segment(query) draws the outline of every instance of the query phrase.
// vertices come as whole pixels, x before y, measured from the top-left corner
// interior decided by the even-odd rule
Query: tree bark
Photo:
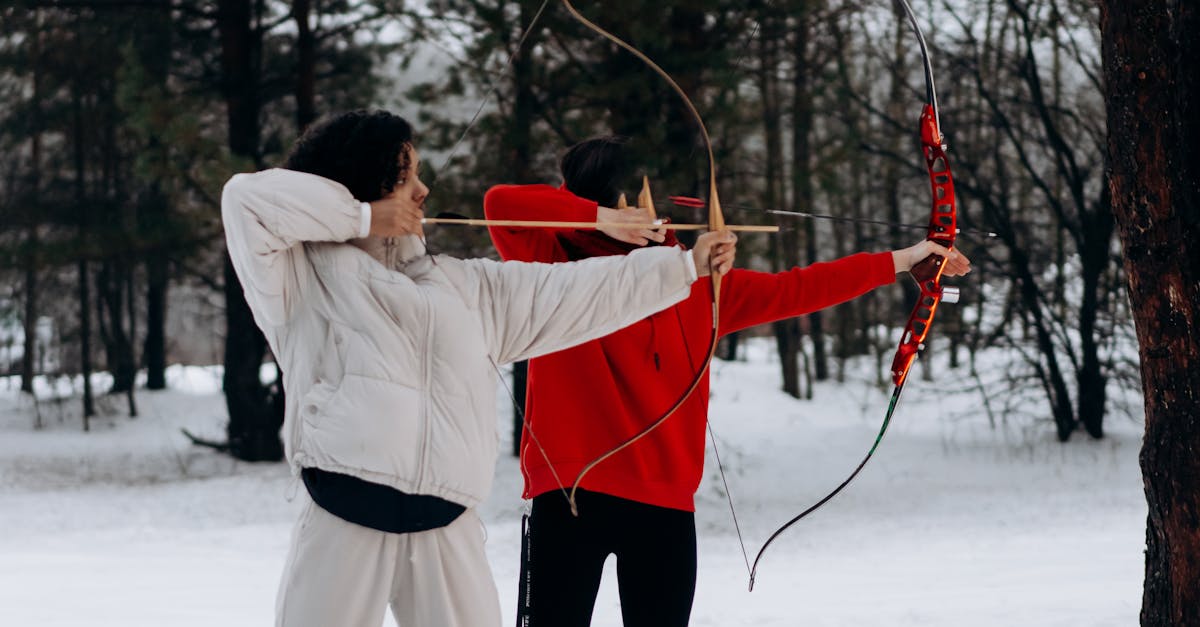
[[[513,80],[514,98],[512,122],[507,128],[504,151],[508,154],[514,183],[529,184],[537,181],[532,162],[532,128],[537,101],[533,89],[533,61],[531,54],[537,36],[531,32],[514,56],[513,67]],[[519,457],[521,438],[523,433],[528,367],[528,361],[514,363],[512,379],[513,391],[513,456]],[[527,0],[520,0],[519,9],[518,27],[529,24],[532,20],[538,6]]]
[[[761,115],[766,151],[763,207],[781,207],[784,200],[782,109],[779,77],[779,45],[786,35],[782,16],[775,8],[762,6],[760,22],[761,35],[758,39],[758,83],[761,96]],[[802,398],[800,358],[802,334],[798,319],[791,318],[772,322],[781,367],[782,391],[796,398]],[[773,270],[780,271],[799,265],[799,251],[801,244],[796,228],[781,231],[770,243]]]
[[[23,260],[25,265],[23,330],[24,342],[21,371],[21,391],[30,394],[34,393],[35,359],[37,344],[36,321],[38,313],[37,304],[37,269],[36,250],[38,246],[37,225],[30,225],[25,244],[27,248]]]
[[[513,85],[514,89],[513,120],[508,127],[506,151],[510,156],[510,164],[515,184],[529,184],[539,182],[533,170],[532,155],[532,127],[535,113],[536,99],[533,89],[533,60],[531,55],[537,36],[531,32],[515,55],[513,65]],[[532,21],[537,7],[528,0],[521,0],[518,25],[526,25]]]
[[[315,99],[317,41],[310,24],[310,17],[312,5],[311,0],[292,0],[292,14],[297,30],[296,38],[297,56],[297,77],[295,89],[296,111],[297,130],[301,133],[317,118]]]
[[[100,263],[100,268],[96,275],[98,321],[105,350],[106,364],[113,378],[109,394],[127,393],[134,384],[136,371],[131,340],[125,326],[125,262],[120,260],[107,259]]]
[[[33,380],[35,373],[36,328],[37,306],[37,279],[38,217],[36,211],[27,209],[24,213],[27,230],[25,249],[21,257],[25,278],[23,289],[24,295],[23,336],[24,345],[21,367],[21,392],[34,394]],[[40,60],[41,54],[41,14],[39,10],[37,17],[39,30],[33,39],[32,54],[32,94],[31,181],[31,197],[37,202],[40,198],[41,153],[42,143],[41,88]]]
[[[91,354],[91,330],[90,307],[89,272],[87,260],[81,257],[77,262],[80,336],[80,369],[83,382],[82,408],[83,422],[83,430],[87,432],[90,428],[89,419],[96,414],[94,404],[94,393],[91,380],[92,371]]]
[[[1110,244],[1114,225],[1111,211],[1104,202],[1105,209],[1097,214],[1083,226],[1084,231],[1092,233],[1083,237],[1085,245],[1080,252],[1081,261],[1082,297],[1078,312],[1080,347],[1080,362],[1077,377],[1077,413],[1079,422],[1090,436],[1098,439],[1103,437],[1103,419],[1105,414],[1107,395],[1107,378],[1100,359],[1096,325],[1103,299],[1100,282],[1110,263]]]
[[[147,255],[146,269],[147,273],[146,307],[146,334],[143,345],[143,362],[147,372],[146,387],[151,390],[166,389],[165,371],[166,367],[166,340],[165,333],[168,286],[168,259],[160,250]]]
[[[246,461],[277,461],[282,459],[284,453],[279,431],[283,423],[282,402],[274,398],[272,390],[263,385],[260,373],[267,347],[266,339],[256,325],[229,257],[226,254],[224,264],[227,334],[225,342],[223,386],[229,418],[227,429],[229,451],[233,456]]]
[[[95,415],[93,388],[91,382],[92,369],[91,356],[91,313],[88,259],[89,249],[87,236],[89,227],[89,213],[86,200],[86,156],[84,142],[84,124],[82,112],[82,97],[76,89],[72,96],[75,181],[76,221],[77,287],[79,303],[80,368],[83,383],[82,408],[84,432],[90,429],[90,418]]]
[[[886,106],[889,117],[898,120],[908,120],[915,116],[908,112],[910,101],[905,94],[908,77],[906,58],[911,49],[906,15],[898,4],[893,3],[894,26],[893,61],[889,69],[889,89]],[[882,179],[888,218],[891,222],[901,223],[905,221],[902,211],[901,182],[898,163],[889,159],[883,165]],[[903,301],[896,309],[901,312],[911,312],[921,293],[914,281],[907,279],[897,281],[902,291]],[[909,235],[893,229],[888,238],[893,249],[902,248],[908,244],[904,238]],[[911,136],[892,133],[896,145],[902,145],[905,140],[911,143]],[[921,359],[928,359],[932,350],[928,345]],[[922,368],[923,376],[928,376],[931,371],[927,368]]]
[[[170,227],[171,199],[164,191],[165,181],[153,180],[145,186],[138,216],[141,236],[149,241],[142,262],[146,269],[146,333],[143,344],[142,363],[147,372],[146,388],[153,390],[166,389],[166,321],[169,285],[170,252],[167,247]],[[146,11],[144,29],[138,40],[138,60],[147,72],[149,84],[167,94],[173,43],[169,0],[159,0],[155,11]],[[160,155],[164,153],[161,139],[153,134],[148,141],[150,154]]]
[[[513,400],[514,404],[513,411],[512,442],[512,455],[519,458],[524,426],[524,407],[525,407],[528,376],[528,360],[513,363]]]
[[[793,210],[799,212],[811,211],[814,205],[814,190],[812,177],[810,136],[814,121],[814,110],[812,88],[813,71],[811,67],[808,51],[813,21],[811,17],[817,3],[805,1],[797,3],[793,36],[793,154],[792,162]],[[829,379],[827,350],[826,346],[823,313],[816,311],[808,315],[809,335],[813,345],[812,365],[816,380],[823,381]],[[805,224],[805,247],[808,264],[817,263],[816,220],[807,220]]]
[[[1200,195],[1200,79],[1194,61],[1200,53],[1200,9],[1195,4],[1154,0],[1134,3],[1108,0],[1101,1],[1101,27],[1108,125],[1109,189],[1123,248],[1141,360],[1147,426],[1140,458],[1148,507],[1146,563],[1141,625],[1158,627],[1200,625],[1200,477],[1200,372]]]
[[[135,285],[135,266],[131,263],[126,263],[124,267],[121,279],[124,290],[125,303],[128,313],[129,329],[128,327],[129,349],[128,364],[130,380],[130,385],[125,389],[129,417],[133,418],[138,416],[135,394],[136,389],[137,363],[137,357],[135,353],[135,339],[137,335],[137,314],[135,300],[136,296]]]
[[[282,386],[270,388],[263,385],[259,374],[267,349],[266,340],[254,320],[231,262],[226,253],[224,263],[225,314],[227,329],[225,340],[223,386],[229,418],[227,434],[230,453],[237,458],[249,461],[275,461],[283,458],[283,446],[279,434],[283,418]],[[261,54],[262,34],[254,24],[255,6],[251,0],[220,0],[217,5],[216,24],[221,46],[222,95],[227,109],[228,143],[233,154],[261,168],[260,123],[261,103],[258,66]]]

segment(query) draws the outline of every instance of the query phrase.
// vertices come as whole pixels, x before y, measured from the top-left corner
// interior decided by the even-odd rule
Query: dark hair
[[[596,202],[603,206],[614,207],[617,201],[623,181],[628,177],[630,171],[626,151],[627,138],[618,136],[604,136],[586,140],[570,147],[561,160],[560,169],[565,186],[573,194]]]
[[[283,167],[288,169],[315,174],[342,183],[357,200],[368,202],[377,200],[391,193],[411,163],[412,129],[408,122],[400,117],[384,111],[355,110],[329,117],[311,125],[296,142]]]

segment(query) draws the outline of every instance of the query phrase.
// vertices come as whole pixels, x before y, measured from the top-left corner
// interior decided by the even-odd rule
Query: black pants
[[[558,490],[534,498],[529,521],[525,570],[521,578],[518,618],[519,627],[587,627],[590,623],[604,564],[608,555],[615,554],[621,608],[625,627],[684,627],[688,624],[695,590],[697,567],[695,513],[648,505],[603,494],[579,490],[576,498],[580,516],[574,518],[564,495]]]

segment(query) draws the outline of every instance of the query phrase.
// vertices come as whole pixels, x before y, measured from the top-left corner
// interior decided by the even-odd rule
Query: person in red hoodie
[[[573,516],[564,493],[585,465],[664,415],[703,367],[712,333],[712,305],[709,279],[700,279],[683,302],[603,338],[530,361],[520,461],[524,479],[524,498],[532,499],[518,608],[521,627],[579,627],[589,626],[606,556],[615,554],[621,608],[625,627],[674,627],[688,624],[694,595],[697,563],[694,496],[703,472],[708,394],[707,375],[678,411],[648,435],[585,474],[575,499],[580,516]],[[486,218],[500,220],[593,221],[615,225],[592,230],[491,227],[489,235],[504,260],[560,262],[627,253],[647,244],[678,245],[672,233],[653,228],[646,209],[614,209],[629,170],[623,138],[601,137],[572,146],[560,161],[563,185],[502,185],[491,188],[483,199]],[[856,254],[834,261],[772,274],[735,268],[723,278],[718,331],[723,335],[752,326],[800,315],[844,302],[887,283],[932,253],[948,257],[947,276],[969,272],[969,260],[927,241],[900,251]],[[628,228],[629,223],[647,223],[646,228]]]

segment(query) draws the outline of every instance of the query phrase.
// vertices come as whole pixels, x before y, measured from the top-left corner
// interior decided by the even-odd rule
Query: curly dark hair
[[[621,136],[602,136],[583,141],[570,147],[561,159],[560,170],[566,188],[577,196],[594,201],[603,206],[611,207],[615,206],[622,184],[631,172],[627,155],[629,138]]]
[[[408,172],[411,162],[412,128],[405,119],[385,111],[356,110],[335,115],[315,123],[297,140],[283,166],[288,169],[315,174],[342,183],[358,201],[372,202],[388,195]]]

